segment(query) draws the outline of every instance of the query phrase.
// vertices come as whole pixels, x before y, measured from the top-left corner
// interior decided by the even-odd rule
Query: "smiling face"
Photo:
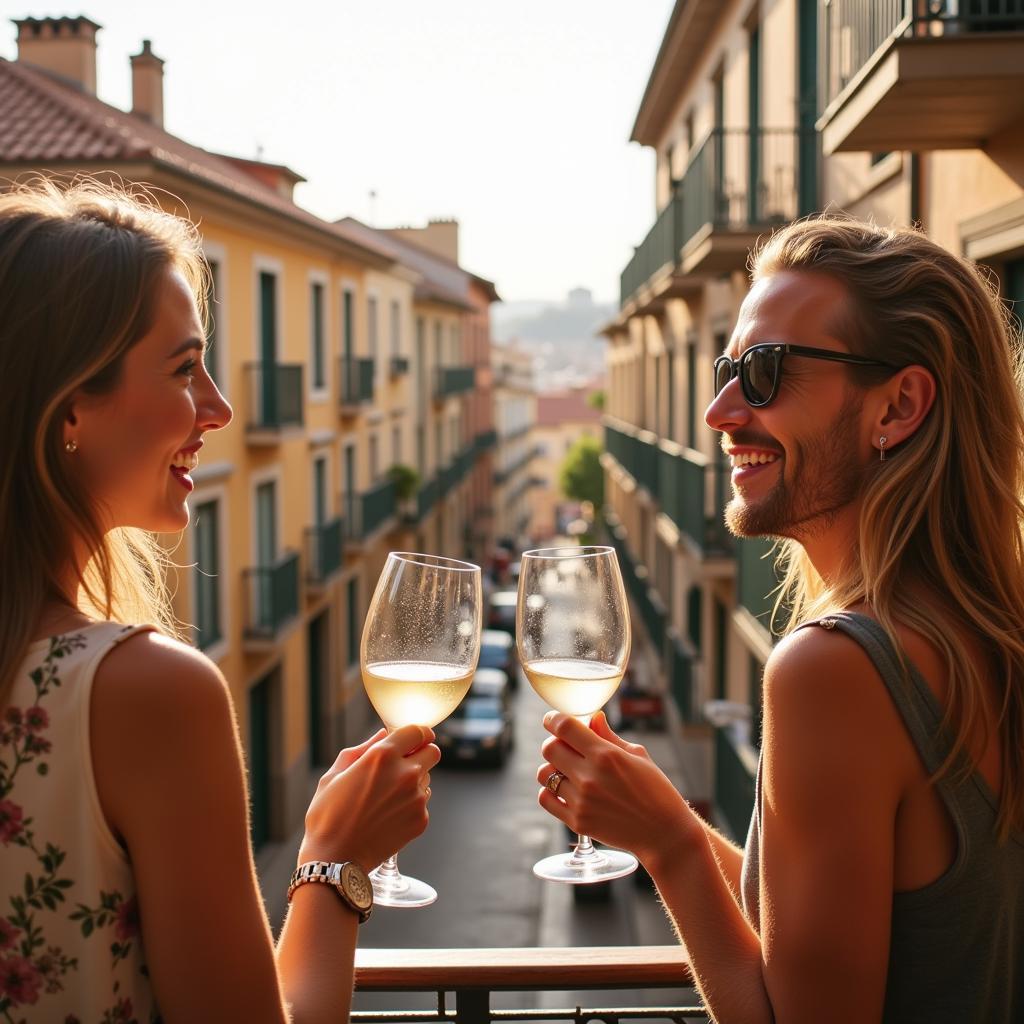
[[[118,383],[112,391],[98,396],[80,392],[74,397],[65,428],[65,440],[74,440],[78,447],[72,457],[107,529],[128,526],[155,532],[176,532],[186,527],[189,517],[186,499],[194,485],[187,472],[196,466],[204,432],[225,427],[233,414],[203,366],[204,335],[193,295],[182,274],[169,268],[158,287],[152,328],[124,356]]]
[[[723,447],[732,460],[733,497],[726,510],[727,525],[737,536],[781,536],[803,541],[826,531],[855,508],[872,450],[861,417],[863,392],[851,382],[848,368],[837,363],[786,354],[778,394],[768,406],[754,409],[745,402],[738,378],[734,378],[711,403],[705,417],[708,426],[723,433]],[[850,350],[835,334],[848,298],[838,281],[820,274],[788,271],[757,280],[745,299],[726,354],[735,359],[755,343],[781,342],[846,352]]]

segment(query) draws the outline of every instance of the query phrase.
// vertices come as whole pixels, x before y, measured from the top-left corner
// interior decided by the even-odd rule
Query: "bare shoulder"
[[[98,666],[94,683],[93,709],[119,717],[128,714],[159,722],[167,714],[202,711],[210,712],[220,707],[230,707],[230,698],[226,682],[218,667],[199,651],[156,632],[145,632],[131,637],[112,649]]]
[[[820,628],[808,628],[795,631],[776,646],[766,665],[764,681],[765,736],[776,751],[806,751],[820,764],[835,759],[855,758],[863,773],[867,760],[890,782],[902,783],[914,769],[914,756],[903,723],[873,662],[860,645],[844,633]],[[864,743],[869,736],[873,758],[863,759]]]

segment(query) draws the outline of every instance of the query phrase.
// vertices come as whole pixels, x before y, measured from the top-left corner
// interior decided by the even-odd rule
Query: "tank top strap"
[[[901,661],[891,637],[878,622],[863,614],[843,611],[801,624],[800,629],[815,626],[829,630],[839,630],[857,643],[869,657],[877,670],[928,772],[933,773],[939,769],[952,747],[952,740],[942,729],[942,710],[927,683],[910,660]]]

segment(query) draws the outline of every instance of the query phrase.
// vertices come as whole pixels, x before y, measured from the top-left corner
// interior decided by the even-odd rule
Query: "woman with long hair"
[[[9,1021],[344,1021],[350,1004],[357,928],[372,906],[364,873],[424,830],[431,768],[440,756],[429,730],[409,727],[341,752],[310,803],[287,919],[275,950],[257,883],[250,840],[244,767],[230,693],[216,665],[181,641],[163,586],[164,556],[153,534],[179,532],[187,525],[190,476],[206,433],[227,426],[232,412],[203,366],[206,266],[193,225],[163,212],[147,197],[86,180],[62,187],[41,180],[0,195],[0,429],[7,451],[0,474],[0,1016]]]
[[[753,281],[726,351],[715,363],[715,397],[705,415],[734,465],[726,521],[735,535],[779,537],[788,630],[767,661],[763,685],[763,737],[753,816],[745,848],[737,847],[698,818],[639,746],[621,740],[598,715],[592,730],[552,712],[538,781],[562,774],[556,796],[543,788],[541,805],[573,828],[636,852],[652,875],[690,956],[696,981],[716,1022],[973,1021],[1006,1024],[1024,1019],[1024,418],[1020,338],[993,288],[977,268],[912,230],[885,230],[844,217],[826,216],[795,223],[775,233],[753,260]]]

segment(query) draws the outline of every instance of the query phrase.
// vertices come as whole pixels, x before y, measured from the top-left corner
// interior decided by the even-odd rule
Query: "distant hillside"
[[[605,342],[596,332],[615,315],[616,307],[612,304],[594,303],[590,293],[584,289],[575,289],[563,303],[523,302],[497,304],[492,309],[492,331],[495,341],[502,344],[513,342],[535,355],[538,386],[541,390],[554,390],[590,379],[604,372],[605,358]]]

